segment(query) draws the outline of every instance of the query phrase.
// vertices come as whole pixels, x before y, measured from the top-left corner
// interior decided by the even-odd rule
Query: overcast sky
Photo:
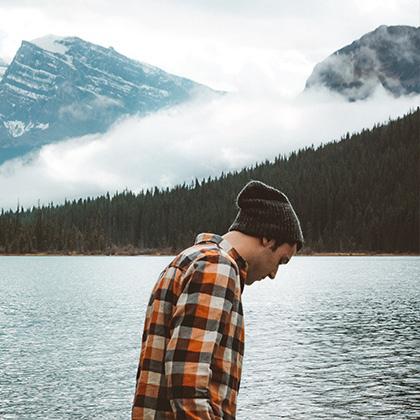
[[[22,40],[31,40],[50,33],[63,36],[77,36],[106,47],[111,46],[127,56],[159,66],[171,72],[189,77],[199,82],[221,89],[241,89],[243,81],[249,82],[248,77],[260,76],[282,85],[283,92],[293,94],[301,90],[314,65],[336,50],[383,24],[390,25],[402,24],[420,26],[419,0],[350,0],[346,1],[324,0],[137,0],[0,0],[0,56],[9,60],[13,57]]]
[[[419,103],[419,98],[397,100],[380,91],[369,101],[349,104],[336,97],[325,94],[303,100],[299,96],[315,64],[334,52],[382,24],[420,26],[420,0],[313,0],[247,0],[119,0],[0,0],[0,57],[10,62],[22,40],[31,40],[49,34],[79,37],[106,47],[111,46],[125,55],[160,67],[167,71],[184,76],[217,89],[230,90],[232,94],[223,98],[197,101],[144,119],[131,118],[118,124],[103,136],[91,136],[44,148],[30,159],[12,161],[0,166],[0,207],[15,206],[18,199],[24,205],[72,198],[128,188],[138,190],[145,186],[169,185],[198,176],[216,175],[223,170],[236,169],[308,144],[317,144],[339,137],[347,131],[354,131],[405,113]]]

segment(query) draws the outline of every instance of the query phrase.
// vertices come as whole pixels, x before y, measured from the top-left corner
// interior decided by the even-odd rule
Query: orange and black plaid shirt
[[[204,233],[197,236],[195,244],[178,255],[162,272],[153,290],[147,310],[137,376],[137,383],[132,410],[132,419],[235,419],[237,394],[239,390],[244,349],[244,326],[241,299],[247,268],[246,262],[228,242],[218,235]]]

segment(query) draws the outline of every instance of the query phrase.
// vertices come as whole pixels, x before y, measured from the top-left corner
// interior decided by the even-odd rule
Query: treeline
[[[277,187],[288,195],[300,218],[306,241],[305,248],[307,252],[419,252],[419,228],[420,108],[414,112],[387,123],[318,147],[308,147],[286,156],[281,154],[271,162],[267,161],[234,173],[223,174],[217,179],[205,179],[167,189],[156,188],[135,194],[129,191],[99,197],[67,201],[62,205],[49,205],[25,210],[20,207],[15,211],[2,211],[0,218],[0,253],[133,253],[154,251],[175,252],[191,244],[197,232],[208,231],[224,234],[236,214],[234,203],[237,193],[249,179],[258,179]]]

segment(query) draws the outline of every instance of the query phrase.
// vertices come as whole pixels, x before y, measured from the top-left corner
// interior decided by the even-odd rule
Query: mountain
[[[211,89],[187,79],[170,74],[156,67],[130,59],[116,52],[112,47],[106,48],[90,43],[76,37],[58,38],[51,35],[31,42],[23,41],[13,60],[7,68],[0,82],[0,162],[44,144],[76,136],[106,131],[110,125],[123,116],[136,114],[143,115],[187,100],[197,93],[211,92]]]
[[[375,89],[380,85],[396,97],[403,95],[420,94],[420,27],[402,26],[388,26],[382,25],[375,30],[366,34],[359,39],[332,54],[323,61],[316,65],[306,84],[305,90],[318,87],[325,87],[344,96],[351,101],[364,99],[372,95]]]

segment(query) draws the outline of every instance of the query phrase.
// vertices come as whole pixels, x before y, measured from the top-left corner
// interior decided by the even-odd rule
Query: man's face
[[[296,253],[297,249],[296,243],[292,246],[287,243],[285,243],[273,250],[274,240],[267,240],[266,238],[262,238],[260,247],[257,251],[254,259],[249,262],[248,272],[246,281],[246,285],[250,285],[256,281],[259,281],[266,277],[275,278],[278,268],[282,264],[287,264]]]

